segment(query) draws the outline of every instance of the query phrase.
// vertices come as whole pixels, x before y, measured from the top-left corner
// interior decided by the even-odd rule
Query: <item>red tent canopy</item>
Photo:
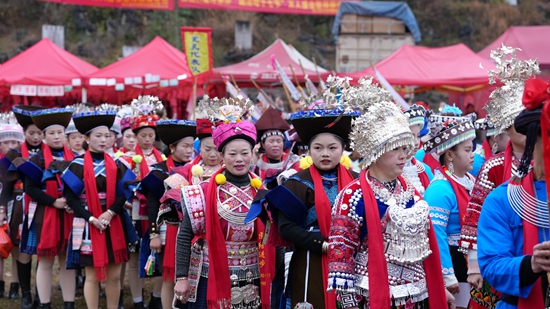
[[[59,47],[48,39],[45,38],[34,45],[6,62],[0,66],[0,85],[12,85],[16,84],[31,85],[71,85],[74,79],[81,78],[98,70],[98,68],[84,61]]]
[[[156,86],[164,87],[173,86],[188,86],[193,84],[193,79],[184,53],[171,45],[162,38],[157,36],[149,43],[134,53],[87,76],[89,85],[93,87],[97,86],[104,88],[115,88],[115,84],[124,84],[129,87],[146,88],[153,88]]]
[[[550,48],[550,43],[547,38],[550,38],[550,26],[512,26],[492,43],[478,53],[478,55],[492,62],[490,55],[490,51],[502,46],[502,44],[512,47],[521,48],[522,51],[517,52],[517,57],[521,60],[538,59],[541,70],[550,70],[550,54],[548,51]]]
[[[428,86],[437,86],[444,85],[460,87],[468,87],[478,85],[483,85],[488,83],[488,75],[487,71],[496,67],[493,64],[477,55],[463,44],[458,44],[452,46],[436,48],[404,45],[388,57],[376,64],[376,68],[390,84],[395,85]],[[374,70],[370,67],[362,71],[355,73],[338,73],[339,76],[349,76],[353,78],[353,82],[357,82],[359,78],[367,75],[374,76]],[[480,63],[483,68],[480,68]]]
[[[309,60],[295,49],[291,46],[286,44],[283,40],[277,39],[276,41],[260,53],[249,59],[239,63],[213,69],[215,73],[213,77],[214,80],[221,80],[219,74],[226,76],[232,75],[238,83],[248,83],[252,79],[257,82],[266,83],[280,82],[277,73],[273,68],[271,57],[273,55],[290,78],[294,82],[291,70],[289,66],[292,66],[295,74],[300,82],[305,82],[305,77],[300,66],[300,62],[309,78],[314,82],[318,82],[319,80],[314,63]],[[324,80],[330,72],[321,67],[317,66],[317,70]]]

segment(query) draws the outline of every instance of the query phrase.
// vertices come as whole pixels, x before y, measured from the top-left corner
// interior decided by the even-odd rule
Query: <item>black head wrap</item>
[[[526,140],[525,147],[518,169],[519,174],[523,176],[527,174],[532,160],[533,160],[533,153],[537,138],[541,133],[541,123],[540,123],[542,111],[542,107],[532,110],[523,110],[516,118],[514,122],[514,126],[516,131],[521,134],[526,136]]]

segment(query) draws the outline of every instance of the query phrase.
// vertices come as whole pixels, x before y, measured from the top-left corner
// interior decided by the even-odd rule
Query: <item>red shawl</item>
[[[29,152],[28,146],[26,141],[22,143],[21,148],[21,154],[22,158],[28,158],[30,157]],[[44,150],[46,148],[44,143],[41,143],[41,149]]]
[[[84,186],[89,210],[94,217],[98,218],[104,211],[101,206],[96,183],[93,160],[89,150],[84,154],[84,172],[83,170]],[[106,280],[106,268],[109,263],[106,234],[94,227],[90,226],[90,234],[93,247],[93,260],[97,278],[100,282]],[[120,216],[116,216],[111,219],[109,230],[110,238],[114,259],[114,264],[119,264],[127,260],[127,254],[125,237]],[[106,177],[106,190],[107,198],[106,202],[107,208],[114,204],[116,197],[117,166],[115,162],[108,153],[104,153],[104,160]]]
[[[466,212],[470,198],[470,195],[467,189],[456,181],[453,177],[449,175],[447,167],[443,167],[442,173],[450,183],[456,196],[458,207],[461,227],[463,224],[464,217],[466,214]],[[467,173],[465,177],[470,177]]]
[[[484,151],[484,157],[485,161],[492,157],[493,155],[492,148],[487,139],[485,139],[482,144],[482,147]]]
[[[436,169],[441,167],[441,166],[438,160],[435,159],[431,153],[426,153],[426,154],[424,157],[423,162],[425,163],[431,168],[432,172],[435,172]]]
[[[231,284],[228,265],[227,251],[225,242],[225,238],[222,232],[217,207],[218,207],[217,184],[215,180],[216,176],[226,169],[221,167],[210,179],[206,195],[206,240],[209,248],[218,248],[215,250],[209,250],[209,259],[210,263],[208,276],[207,303],[208,309],[231,309]],[[262,309],[270,309],[271,282],[275,272],[275,247],[262,245],[262,239],[265,231],[265,227],[261,220],[255,220],[255,227],[258,234],[258,253],[260,257],[265,256],[264,264],[260,260],[261,286],[261,305]],[[250,173],[251,178],[256,178],[256,175]]]
[[[142,157],[142,159],[140,163],[140,176],[139,174],[140,179],[143,179],[149,172],[149,167],[147,163],[147,161],[144,155],[143,150],[138,146],[140,145],[136,145],[134,150],[136,154]],[[152,151],[154,156],[155,156],[157,163],[163,161],[161,153],[155,148],[153,146]]]
[[[430,183],[430,180],[425,170],[422,172],[418,173],[418,175],[423,187],[426,188],[427,188]],[[422,162],[417,161],[414,157],[411,159],[411,163],[414,165],[422,165],[422,167],[424,167],[422,163]]]
[[[176,166],[173,159],[172,155],[169,155],[166,161],[167,169],[168,174],[172,174],[171,173],[176,167]]]
[[[541,279],[539,277],[527,298],[519,298],[518,309],[544,308],[543,297],[541,287]],[[533,255],[533,247],[539,243],[538,227],[523,219],[524,244],[523,249],[525,255]],[[521,179],[514,178],[511,180],[509,185],[521,185],[530,196],[535,196],[533,172],[529,172],[526,176]]]
[[[309,170],[311,176],[314,184],[314,191],[323,194],[315,194],[315,208],[321,233],[324,237],[328,237],[330,228],[332,208],[332,205],[327,196],[324,192],[323,181],[320,174],[313,165]],[[325,309],[335,309],[336,307],[335,293],[327,293],[328,273],[328,254],[322,254],[322,268],[325,305]],[[340,163],[338,166],[338,192],[342,190],[355,179],[350,172]]]
[[[366,179],[367,175],[366,170],[363,170],[359,177],[362,190],[365,208],[365,219],[367,227],[369,258],[367,263],[369,274],[370,308],[391,308],[391,303],[388,278],[387,264],[384,255],[385,253],[380,216],[377,201],[371,188]],[[430,248],[432,252],[423,263],[426,276],[429,297],[428,298],[430,308],[447,308],[446,294],[441,269],[439,251],[434,230],[430,220],[430,226],[428,233]],[[406,183],[401,175],[398,179],[406,191]]]
[[[55,208],[53,205],[46,205],[43,222],[43,228],[41,232],[40,242],[37,249],[37,253],[38,257],[45,256],[49,258],[54,257],[58,254],[59,246],[61,243],[61,251],[64,252],[68,242],[73,220],[73,215],[68,213],[63,214],[64,222],[60,223],[60,217],[57,211],[66,211]],[[60,174],[58,173],[54,179],[46,181],[46,194],[56,199],[60,197],[58,189],[61,187],[61,183]],[[44,147],[43,152],[45,171],[54,160],[52,154],[50,147]],[[63,159],[66,161],[70,161],[74,158],[74,154],[68,147],[64,146],[63,149]],[[62,223],[64,227],[64,232],[63,239],[60,239],[60,228]]]
[[[505,150],[504,157],[504,165],[503,176],[501,184],[509,180],[510,180],[512,172],[512,167],[514,159],[513,152],[513,147],[511,141],[509,141]]]

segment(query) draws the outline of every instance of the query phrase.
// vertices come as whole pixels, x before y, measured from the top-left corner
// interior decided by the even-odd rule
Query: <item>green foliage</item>
[[[334,61],[334,46],[331,32],[333,17],[267,14],[236,11],[179,9],[172,11],[133,10],[65,5],[33,0],[2,0],[0,4],[0,63],[14,56],[40,39],[42,24],[53,24],[65,26],[66,47],[68,51],[96,65],[103,66],[117,60],[121,55],[122,45],[144,45],[158,35],[181,50],[180,26],[204,26],[213,28],[213,56],[216,67],[239,61],[263,49],[280,37],[309,57],[315,56],[323,65],[333,69]],[[507,5],[504,0],[407,0],[419,24],[423,39],[421,46],[443,46],[462,42],[474,50],[479,50],[494,40],[511,25],[546,25],[550,19],[550,4],[544,0],[519,0],[519,7]],[[248,20],[253,24],[253,51],[239,51],[234,49],[234,25],[236,20]]]

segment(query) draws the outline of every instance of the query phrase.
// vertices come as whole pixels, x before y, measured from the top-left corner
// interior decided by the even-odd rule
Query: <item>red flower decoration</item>
[[[535,109],[539,107],[546,101],[550,100],[550,85],[542,80],[533,78],[526,81],[522,101],[523,104],[527,110],[531,110]]]

